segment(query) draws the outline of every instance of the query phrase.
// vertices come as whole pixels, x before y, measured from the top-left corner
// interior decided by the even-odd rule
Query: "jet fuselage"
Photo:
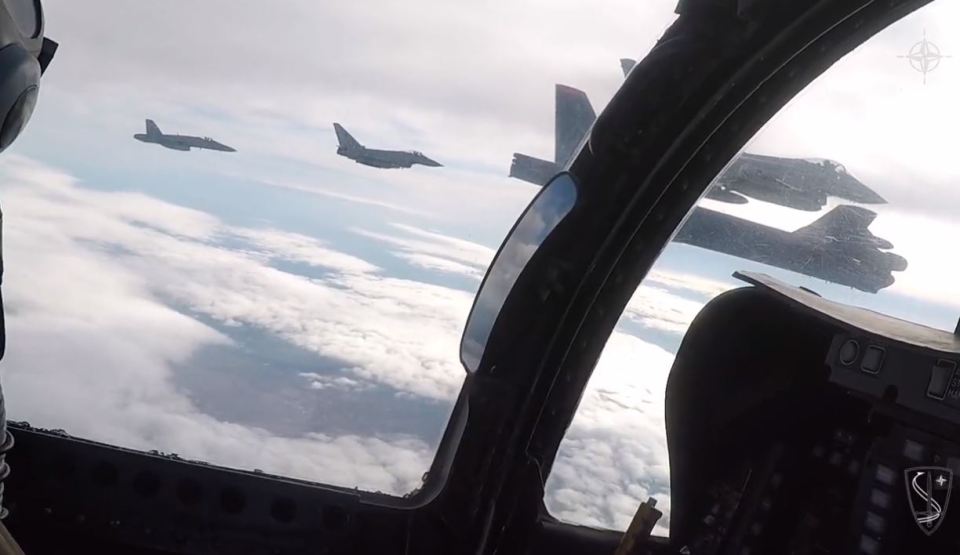
[[[737,194],[805,211],[818,211],[827,205],[827,197],[832,196],[866,204],[881,204],[887,202],[882,197],[851,175],[839,164],[830,160],[810,160],[786,158],[746,153],[742,153],[718,179],[714,190]],[[723,200],[709,193],[710,199]]]
[[[414,151],[385,150],[368,148],[359,142],[339,123],[333,123],[338,142],[337,154],[348,158],[358,163],[373,167],[386,169],[397,168],[409,168],[416,164],[432,167],[443,167],[441,164],[427,157],[420,152]]]
[[[441,167],[439,163],[418,152],[398,151],[374,149],[364,147],[358,148],[352,148],[338,147],[337,154],[353,160],[357,163],[373,167],[386,169],[397,168],[409,168],[416,164],[432,167]]]
[[[175,134],[170,135],[166,134],[154,135],[146,133],[139,133],[134,135],[134,138],[142,142],[159,145],[169,149],[181,151],[188,151],[192,148],[212,150],[227,152],[237,152],[234,148],[230,147],[210,138]]]

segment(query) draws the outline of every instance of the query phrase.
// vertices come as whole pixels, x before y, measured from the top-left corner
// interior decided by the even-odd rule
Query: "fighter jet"
[[[333,123],[339,143],[337,154],[351,159],[360,164],[378,168],[409,168],[416,164],[433,167],[441,167],[441,164],[427,157],[419,151],[407,151],[383,150],[367,148],[355,139],[338,123]]]
[[[726,202],[745,203],[747,199],[735,200],[734,196],[744,196],[806,211],[818,211],[826,205],[828,195],[864,204],[881,204],[887,202],[882,197],[847,172],[841,164],[828,159],[794,159],[743,153],[718,178],[707,197]]]
[[[135,139],[147,143],[157,144],[169,149],[181,151],[189,151],[193,148],[213,150],[225,152],[237,152],[234,148],[225,145],[208,137],[201,137],[185,135],[164,134],[153,120],[147,118],[146,123],[146,133],[139,133],[134,135]]]

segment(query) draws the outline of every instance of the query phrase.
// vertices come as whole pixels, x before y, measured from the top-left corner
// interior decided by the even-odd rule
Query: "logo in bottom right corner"
[[[951,494],[953,482],[953,471],[949,468],[933,466],[907,468],[904,472],[907,496],[914,520],[922,532],[928,536],[934,534],[943,522],[945,518]]]

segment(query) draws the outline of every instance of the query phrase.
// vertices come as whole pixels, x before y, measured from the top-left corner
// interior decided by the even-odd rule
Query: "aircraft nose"
[[[884,253],[887,264],[891,271],[896,271],[901,272],[906,270],[908,266],[907,259],[901,256],[894,253]]]

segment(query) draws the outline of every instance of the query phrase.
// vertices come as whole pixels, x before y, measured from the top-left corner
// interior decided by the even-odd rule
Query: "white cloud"
[[[360,230],[356,233],[369,237],[398,248],[397,256],[421,268],[455,274],[477,279],[482,279],[495,254],[495,250],[480,244],[421,229],[410,225],[396,223],[392,225],[403,235],[391,235]]]
[[[78,187],[71,178],[19,158],[7,160],[7,295],[10,333],[6,385],[12,415],[42,426],[63,427],[78,435],[141,449],[157,449],[211,462],[401,494],[416,487],[432,456],[432,446],[421,439],[392,435],[373,437],[313,434],[282,438],[262,429],[218,420],[199,411],[173,384],[172,369],[205,345],[228,345],[231,339],[164,304],[172,299],[220,322],[258,327],[344,364],[335,374],[301,373],[306,387],[352,393],[383,383],[412,398],[452,400],[463,380],[456,349],[471,294],[381,275],[378,268],[307,237],[272,229],[256,230],[225,225],[209,215],[163,203],[142,195],[95,192]],[[620,527],[647,495],[658,494],[661,508],[667,509],[661,390],[671,358],[666,352],[618,331],[605,352],[557,463],[549,501],[559,517],[604,526]],[[478,269],[493,252],[486,247],[400,224],[393,244],[410,256],[423,256]],[[266,266],[273,259],[300,260],[332,270],[331,277],[314,281]],[[716,287],[687,275],[658,272],[657,280],[696,292]],[[239,237],[256,249],[233,250],[216,243],[223,236]],[[668,296],[652,298],[669,305],[680,298]],[[646,317],[656,318],[656,306],[650,306]]]
[[[670,270],[657,265],[648,275],[632,296],[625,309],[622,318],[642,325],[647,328],[682,335],[706,303],[721,293],[743,285],[736,282],[726,283],[709,278]]]
[[[709,300],[724,292],[736,287],[735,285],[701,276],[680,272],[671,271],[656,267],[649,272],[644,281],[646,285],[654,283],[673,289],[696,294]]]
[[[17,245],[19,225],[47,220],[54,229],[40,233],[61,233],[64,228],[71,235],[63,242],[88,241],[121,251],[114,255],[151,294],[174,301],[226,323],[253,325],[320,354],[349,361],[359,374],[391,386],[441,400],[454,397],[464,374],[456,356],[460,333],[473,297],[468,293],[414,281],[397,279],[370,272],[376,268],[352,256],[331,250],[313,239],[273,230],[243,230],[226,226],[210,227],[198,242],[133,224],[141,221],[123,215],[123,205],[133,198],[135,206],[154,202],[167,221],[175,221],[178,208],[138,195],[100,193],[78,189],[65,180],[57,184],[33,182],[31,191],[16,189],[7,192],[7,206],[17,214],[9,242]],[[268,267],[260,254],[228,249],[209,243],[219,234],[239,235],[267,249],[268,255],[304,261],[333,270],[337,273],[323,280],[313,280]],[[17,250],[7,255],[12,268],[17,264]],[[195,218],[194,211],[184,210],[182,214]]]
[[[281,181],[274,178],[260,178],[259,182],[266,185],[309,193],[316,195],[374,207],[382,208],[406,214],[429,217],[429,213],[421,210],[371,197],[334,191],[317,185],[312,185],[290,181]],[[247,176],[235,175],[226,172],[232,177],[242,178]]]
[[[658,500],[657,508],[665,512],[656,532],[664,534],[669,522],[669,461],[667,456],[664,421],[664,390],[673,355],[636,337],[617,331],[611,336],[585,392],[576,415],[566,435],[548,480],[546,501],[551,514],[563,520],[596,527],[625,530],[638,506],[652,496]]]
[[[494,258],[495,250],[477,243],[418,228],[410,225],[395,223],[394,227],[410,235],[422,238],[426,242],[406,243],[407,248],[416,249],[477,267],[486,268]]]
[[[324,242],[300,234],[274,229],[235,228],[228,229],[229,235],[244,239],[258,249],[257,254],[261,254],[267,258],[306,263],[313,266],[328,268],[345,273],[369,273],[379,270],[376,266],[356,257],[329,248]]]
[[[205,346],[233,344],[224,334],[168,306],[171,300],[222,322],[256,326],[320,354],[344,361],[340,374],[327,378],[305,376],[305,387],[330,387],[356,391],[378,382],[421,397],[448,400],[455,396],[464,374],[455,357],[460,327],[471,299],[467,293],[377,275],[376,267],[305,237],[274,230],[253,230],[227,226],[211,216],[137,194],[98,192],[78,187],[72,178],[15,156],[5,160],[3,192],[7,214],[5,242],[8,343],[4,382],[11,416],[40,426],[64,428],[80,436],[141,449],[156,449],[210,462],[399,494],[415,489],[431,460],[433,446],[421,439],[390,434],[375,436],[309,434],[282,438],[260,428],[221,421],[199,411],[173,381],[173,371]],[[304,261],[333,271],[329,281],[307,279],[266,266],[273,258]],[[258,247],[256,251],[230,249],[216,242],[223,235],[238,236]]]
[[[333,389],[352,392],[357,391],[361,391],[370,388],[371,384],[344,376],[330,376],[307,372],[309,373],[301,373],[300,376],[308,380],[312,389]]]
[[[411,264],[420,268],[446,273],[459,275],[479,280],[483,278],[484,274],[484,270],[441,257],[424,254],[414,253],[398,253],[397,256],[405,260]]]
[[[709,299],[697,300],[678,295],[664,288],[643,283],[635,292],[625,309],[624,316],[628,319],[641,324],[646,327],[668,332],[680,334],[684,333],[689,325]]]

